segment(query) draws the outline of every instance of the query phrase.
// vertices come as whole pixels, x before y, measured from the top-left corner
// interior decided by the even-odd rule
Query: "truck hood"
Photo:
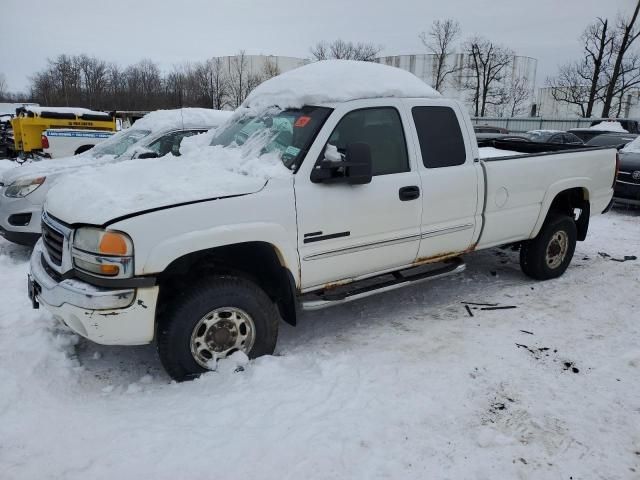
[[[84,224],[103,225],[118,218],[198,202],[254,193],[262,189],[271,177],[291,176],[291,172],[284,166],[277,155],[269,154],[251,157],[242,156],[240,150],[218,147],[208,147],[181,157],[168,156],[158,159],[139,159],[134,162],[121,162],[89,169],[85,169],[59,179],[48,193],[45,208],[48,213],[69,224]]]

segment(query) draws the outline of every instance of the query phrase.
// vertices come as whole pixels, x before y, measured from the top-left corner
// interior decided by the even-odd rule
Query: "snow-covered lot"
[[[241,369],[230,360],[218,370],[190,383],[175,384],[162,372],[153,346],[132,348],[104,347],[86,342],[56,324],[46,312],[31,310],[26,295],[27,249],[0,240],[0,473],[1,479],[286,478],[379,478],[498,479],[515,478],[632,479],[640,476],[640,260],[616,261],[640,253],[640,212],[620,210],[594,219],[587,242],[579,243],[572,265],[561,279],[540,283],[527,279],[518,269],[517,253],[496,249],[469,256],[467,273],[304,316],[296,329],[282,324],[277,355],[250,362]],[[518,307],[488,311],[474,303]]]

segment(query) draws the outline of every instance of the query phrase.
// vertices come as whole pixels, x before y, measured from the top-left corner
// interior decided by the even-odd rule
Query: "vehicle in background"
[[[474,125],[473,128],[476,134],[482,133],[491,134],[510,134],[509,130],[504,128],[486,125]]]
[[[116,131],[90,130],[64,129],[48,129],[43,132],[41,141],[42,145],[42,153],[41,157],[48,159],[62,158],[80,154],[90,149],[114,135]]]
[[[525,142],[530,141],[528,137],[524,134],[519,134],[511,133],[507,134],[487,133],[476,133],[476,138],[479,145],[494,140],[524,141]]]
[[[13,134],[11,126],[11,120],[14,116],[10,114],[0,114],[0,158],[15,158],[14,149]]]
[[[608,124],[619,124],[621,128],[630,133],[640,134],[640,123],[638,120],[626,119],[622,119],[612,118],[614,119],[600,120],[596,120],[591,123],[591,127],[605,126]]]
[[[640,135],[634,140],[619,151],[620,165],[614,191],[614,201],[618,203],[636,206],[640,206]]]
[[[117,124],[113,113],[107,113],[80,108],[60,107],[37,107],[29,106],[16,109],[16,117],[11,120],[14,142],[14,150],[22,159],[37,158],[44,155],[43,134],[46,130],[55,129],[71,129],[75,131],[84,131],[93,130],[115,132]],[[85,145],[95,145],[95,142],[89,141]]]
[[[138,121],[129,129],[119,132],[95,147],[79,155],[49,162],[32,162],[6,170],[0,176],[0,234],[10,241],[25,245],[34,245],[41,233],[41,223],[40,218],[43,204],[48,191],[62,175],[71,174],[77,170],[137,158],[147,158],[160,157],[170,154],[180,156],[180,144],[184,138],[205,132],[220,125],[231,116],[231,112],[194,108],[172,110],[164,110],[153,112]]]
[[[628,144],[637,138],[639,134],[621,133],[613,133],[609,132],[594,137],[588,141],[586,141],[584,145],[597,147],[602,146],[609,146],[617,148],[621,148]]]
[[[562,276],[571,261],[577,241],[585,240],[591,216],[605,212],[612,200],[617,150],[577,147],[560,153],[565,145],[544,144],[545,155],[520,154],[519,147],[533,142],[512,142],[508,157],[479,159],[479,150],[467,109],[459,102],[444,98],[408,72],[381,64],[332,60],[312,63],[268,80],[254,90],[229,122],[215,134],[210,145],[186,154],[190,175],[182,175],[182,165],[156,160],[144,165],[110,165],[88,179],[66,178],[51,190],[43,217],[43,236],[32,252],[28,293],[35,309],[42,305],[80,335],[101,344],[132,345],[156,342],[163,366],[175,380],[187,380],[216,367],[216,362],[239,351],[251,357],[274,353],[280,319],[295,325],[298,309],[314,310],[464,271],[463,254],[500,245],[519,247],[523,273],[539,281]],[[153,170],[142,185],[127,180]]]
[[[564,145],[581,145],[584,143],[581,139],[569,132],[554,130],[533,130],[525,133],[526,137],[528,137],[530,141],[538,143],[563,144]]]

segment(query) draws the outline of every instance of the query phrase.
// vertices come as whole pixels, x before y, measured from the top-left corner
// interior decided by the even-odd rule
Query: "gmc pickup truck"
[[[606,211],[611,202],[616,174],[616,149],[586,148],[538,154],[513,154],[480,160],[472,123],[462,104],[445,99],[408,72],[378,64],[327,60],[292,70],[258,86],[229,121],[212,134],[209,143],[173,161],[148,160],[107,166],[80,178],[69,178],[55,185],[49,193],[42,220],[43,237],[34,248],[30,266],[29,295],[36,309],[40,304],[78,334],[100,344],[131,345],[156,342],[161,362],[170,376],[180,382],[216,368],[217,361],[239,351],[252,358],[274,352],[280,319],[294,325],[300,311],[331,306],[463,271],[463,254],[506,244],[520,246],[520,267],[530,278],[545,280],[561,276],[571,262],[576,242],[586,239],[590,216]]]

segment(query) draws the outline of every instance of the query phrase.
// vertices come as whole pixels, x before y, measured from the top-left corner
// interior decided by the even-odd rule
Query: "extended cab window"
[[[344,154],[348,145],[354,143],[365,143],[370,146],[372,159],[373,175],[384,175],[409,171],[409,165],[405,137],[400,117],[396,109],[392,107],[384,107],[380,108],[367,108],[350,112],[342,118],[330,136],[328,143],[337,147],[338,151]]]
[[[461,165],[465,163],[466,157],[464,142],[458,119],[454,111],[450,107],[432,106],[418,106],[411,109],[418,136],[423,162],[426,168],[437,168]]]

